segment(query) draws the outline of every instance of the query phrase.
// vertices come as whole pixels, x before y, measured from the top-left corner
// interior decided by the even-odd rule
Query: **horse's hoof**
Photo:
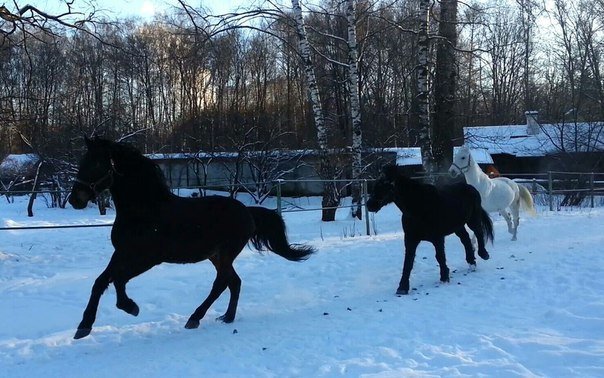
[[[447,283],[451,281],[450,280],[449,277],[445,277],[447,278],[442,278],[439,280],[443,283]]]
[[[77,340],[83,338],[87,336],[91,333],[91,329],[77,329],[77,330],[73,338]]]
[[[485,251],[486,252],[480,252],[478,253],[480,257],[484,260],[488,260],[490,257],[489,253]]]
[[[234,320],[234,316],[228,316],[225,314],[216,318],[217,321],[221,321],[228,324],[228,323],[232,323]]]
[[[195,320],[189,319],[185,325],[185,328],[188,329],[195,329],[199,327],[200,323],[198,320]]]
[[[396,291],[396,295],[408,295],[409,291],[408,289],[399,289]]]
[[[140,311],[139,306],[133,301],[129,301],[131,302],[125,305],[118,304],[117,307],[127,313],[134,316],[138,316],[138,315]]]
[[[476,263],[472,264],[469,264],[469,269],[467,269],[471,272],[476,271],[477,267]]]

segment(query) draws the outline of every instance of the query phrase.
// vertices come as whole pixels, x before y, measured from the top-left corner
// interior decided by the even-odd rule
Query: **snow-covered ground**
[[[92,335],[78,341],[71,339],[86,304],[93,281],[107,263],[112,252],[108,227],[52,230],[0,231],[0,375],[4,377],[207,377],[445,377],[466,376],[511,377],[604,377],[604,208],[550,212],[541,207],[537,218],[521,218],[518,241],[510,242],[503,219],[493,215],[496,235],[489,262],[479,260],[477,270],[469,273],[460,242],[454,237],[447,238],[447,256],[452,275],[450,284],[440,284],[432,245],[421,243],[411,278],[412,295],[399,297],[394,294],[400,278],[403,254],[399,211],[391,204],[372,218],[378,236],[364,236],[366,223],[350,220],[347,210],[339,210],[337,222],[321,223],[319,211],[284,213],[291,242],[313,244],[319,252],[303,263],[293,263],[273,254],[262,254],[246,249],[235,262],[243,283],[236,322],[227,325],[213,320],[224,312],[228,298],[226,293],[214,304],[198,330],[183,329],[189,315],[207,295],[214,277],[214,268],[207,262],[191,265],[161,265],[128,283],[128,292],[141,308],[140,316],[133,317],[115,308],[115,292],[111,286],[102,298]],[[114,213],[102,218],[96,209],[47,209],[43,200],[37,200],[34,218],[27,218],[25,197],[12,204],[0,202],[0,226],[37,225],[111,222]],[[320,198],[291,200],[301,207],[316,207]]]

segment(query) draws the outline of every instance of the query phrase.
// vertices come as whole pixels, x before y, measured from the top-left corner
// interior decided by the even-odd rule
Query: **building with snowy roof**
[[[485,149],[492,157],[495,164],[502,173],[530,173],[552,171],[604,172],[604,122],[578,122],[538,123],[538,113],[530,110],[526,115],[527,124],[521,125],[464,127],[464,134],[465,143],[472,148]]]

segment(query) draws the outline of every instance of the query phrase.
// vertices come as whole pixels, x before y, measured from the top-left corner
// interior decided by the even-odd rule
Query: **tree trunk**
[[[352,130],[352,145],[351,149],[352,157],[352,180],[359,180],[362,172],[362,139],[361,116],[359,88],[358,53],[356,27],[356,0],[347,0],[347,6],[346,10],[348,35],[347,37],[348,51],[348,85]],[[352,187],[352,216],[362,220],[362,212],[361,187],[360,182],[353,182]]]
[[[434,88],[435,110],[433,129],[432,146],[436,172],[445,172],[451,164],[453,157],[453,139],[464,137],[457,127],[457,121],[455,112],[457,75],[456,54],[455,50],[457,42],[457,0],[442,0],[440,10],[439,34],[440,38],[437,48],[437,57]]]
[[[430,0],[420,0],[418,47],[417,84],[417,101],[419,141],[421,149],[422,164],[427,176],[431,178],[434,171],[434,162],[431,139],[430,104],[429,64],[430,42],[428,36]]]
[[[334,178],[333,175],[334,170],[328,156],[328,147],[327,130],[323,113],[321,106],[321,100],[310,52],[310,46],[308,41],[301,8],[300,4],[298,0],[292,0],[292,4],[299,44],[300,52],[303,62],[310,100],[317,132],[317,137],[319,152],[320,163],[319,175],[322,180],[329,180]],[[325,209],[339,206],[340,200],[335,182],[327,182],[324,186],[322,205],[323,205],[322,218],[323,221],[335,221],[335,209]]]
[[[37,190],[40,172],[41,167],[44,161],[40,161],[38,164],[32,187],[32,192],[30,197],[28,203],[27,209],[28,217],[33,217],[34,215],[33,210],[33,206],[35,201],[37,197]]]

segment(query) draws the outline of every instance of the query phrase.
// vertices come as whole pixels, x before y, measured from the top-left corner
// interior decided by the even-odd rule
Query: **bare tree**
[[[299,49],[302,59],[305,72],[311,106],[316,129],[319,154],[319,175],[324,181],[324,190],[322,204],[322,221],[334,221],[337,206],[339,206],[340,202],[336,183],[330,180],[337,176],[337,171],[330,160],[329,152],[327,127],[325,123],[325,118],[323,113],[321,99],[314,70],[310,47],[308,40],[304,21],[300,4],[298,0],[292,0],[292,4],[299,45]]]
[[[435,171],[435,166],[432,145],[431,108],[430,110],[431,96],[431,87],[430,82],[431,72],[430,49],[431,45],[429,35],[431,0],[420,0],[419,5],[417,42],[418,46],[417,63],[417,93],[416,97],[418,121],[419,143],[421,148],[422,162],[424,169],[428,176],[432,176]]]
[[[463,133],[457,126],[456,104],[457,100],[457,55],[456,51],[457,43],[457,0],[442,0],[440,4],[439,37],[437,46],[434,91],[434,115],[432,148],[437,172],[445,172],[451,164],[453,156],[453,143],[454,137],[461,141]]]
[[[362,159],[362,145],[361,108],[359,90],[358,52],[357,39],[357,23],[356,0],[347,0],[346,7],[347,29],[348,63],[348,86],[350,106],[350,112],[352,127],[352,143],[351,147],[352,161],[352,179],[357,180],[361,178],[363,164]],[[352,215],[358,219],[362,219],[362,211],[361,186],[360,182],[352,182],[352,203],[357,205],[352,207]]]

